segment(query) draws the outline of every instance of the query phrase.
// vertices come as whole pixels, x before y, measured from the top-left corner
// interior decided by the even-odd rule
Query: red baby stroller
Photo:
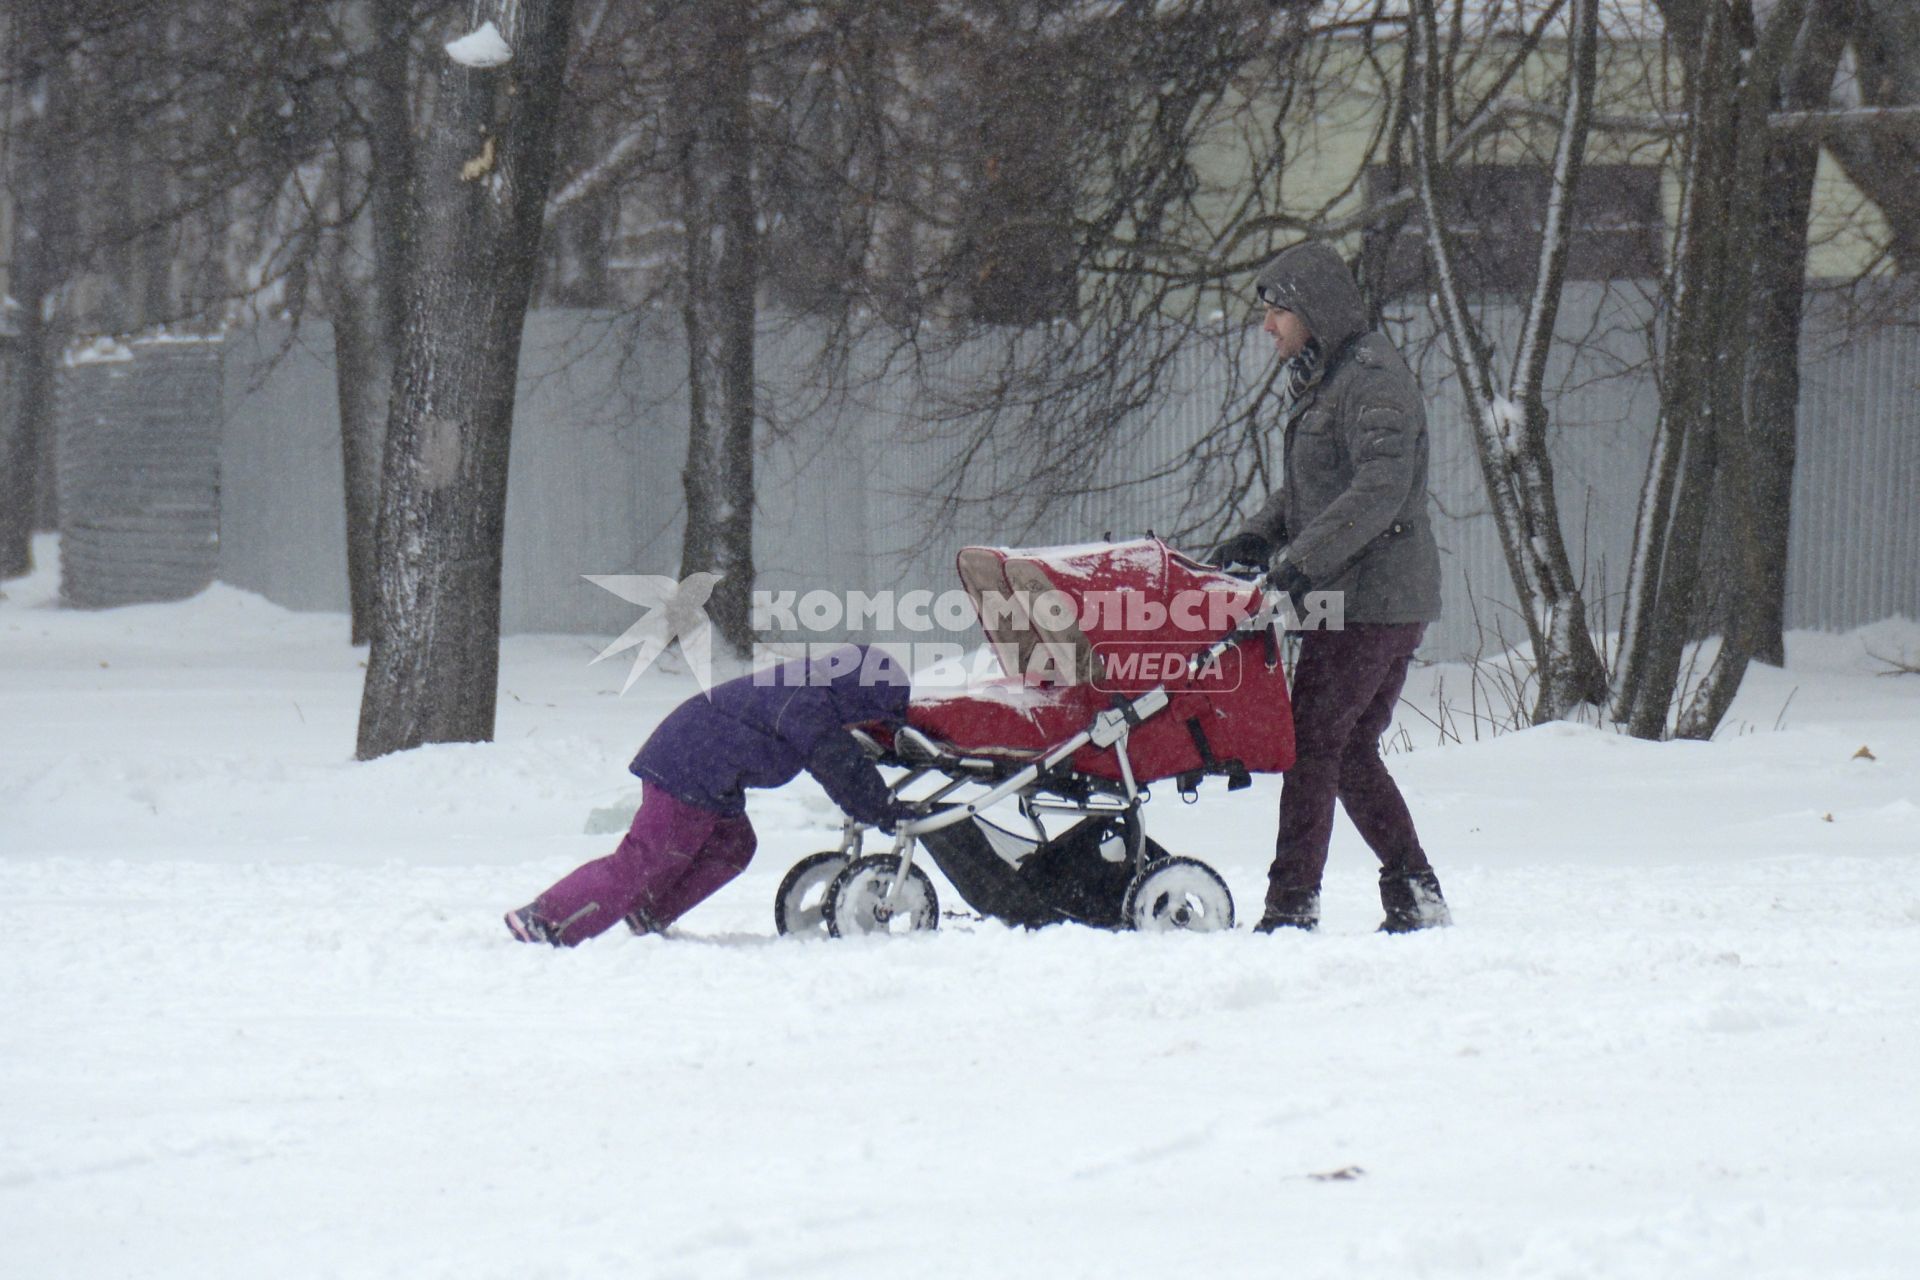
[[[1277,630],[1277,592],[1198,563],[1152,539],[1033,550],[971,547],[959,552],[958,567],[1000,670],[952,687],[916,687],[906,727],[861,735],[877,763],[902,770],[889,786],[924,815],[899,824],[891,851],[862,856],[863,827],[849,821],[840,848],[811,855],[792,867],[776,893],[776,925],[781,933],[851,935],[937,928],[940,912],[933,881],[914,859],[921,844],[967,903],[984,915],[1027,928],[1062,922],[1156,931],[1231,929],[1234,905],[1226,883],[1209,865],[1170,853],[1146,835],[1141,812],[1150,784],[1168,779],[1190,800],[1205,777],[1223,776],[1230,790],[1248,785],[1252,773],[1284,771],[1294,761],[1293,725]]]

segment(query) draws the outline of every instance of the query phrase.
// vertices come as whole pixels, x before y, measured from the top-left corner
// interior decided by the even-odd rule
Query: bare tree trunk
[[[1614,713],[1637,737],[1663,738],[1684,644],[1712,478],[1711,385],[1719,286],[1725,270],[1722,229],[1732,140],[1726,118],[1734,100],[1736,51],[1722,8],[1708,3],[1692,40],[1696,58],[1687,70],[1687,105],[1693,125],[1687,137],[1678,241],[1675,253],[1660,418],[1629,565],[1628,594],[1616,674]]]
[[[1741,49],[1722,6],[1685,7],[1676,0],[1667,12],[1684,40],[1692,29],[1698,56],[1688,69],[1689,134],[1679,251],[1676,255],[1673,315],[1662,387],[1661,424],[1629,581],[1632,634],[1623,634],[1621,678],[1615,689],[1615,711],[1635,737],[1664,738],[1677,695],[1683,655],[1697,614],[1704,536],[1718,470],[1729,493],[1730,536],[1739,544],[1747,541],[1751,444],[1746,415],[1748,360],[1753,324],[1753,241],[1761,233],[1759,192],[1769,150],[1766,116],[1806,13],[1806,0],[1785,0],[1772,11],[1755,49]],[[1689,737],[1709,737],[1738,687],[1752,651],[1752,631],[1744,622],[1727,628],[1716,663],[1677,720],[1677,732]],[[1751,593],[1744,571],[1733,586],[1735,617],[1744,617]]]
[[[1754,329],[1747,395],[1750,485],[1741,497],[1749,512],[1750,536],[1744,540],[1749,606],[1744,616],[1756,660],[1783,666],[1787,570],[1800,384],[1799,351],[1804,305],[1812,189],[1819,156],[1818,140],[1778,131],[1771,142],[1758,188],[1758,232],[1754,240]],[[1787,110],[1813,110],[1826,103],[1847,34],[1848,8],[1835,0],[1813,0],[1806,31],[1785,78],[1777,105]]]
[[[685,510],[679,576],[715,569],[715,521],[717,460],[713,448],[709,401],[711,363],[704,312],[710,269],[710,203],[703,175],[704,150],[701,144],[703,112],[682,110],[676,175],[681,207],[684,280],[681,311],[686,348],[689,416],[682,489]]]
[[[752,652],[751,599],[755,572],[752,549],[757,398],[755,345],[760,232],[756,207],[752,99],[754,20],[750,0],[731,0],[699,14],[698,28],[683,33],[682,56],[697,70],[699,96],[675,103],[676,185],[682,223],[684,283],[682,322],[687,344],[689,409],[687,451],[682,483],[686,511],[681,554],[681,575],[710,570],[721,575],[707,606],[720,635],[738,655]]]
[[[1582,590],[1571,566],[1560,519],[1546,434],[1548,415],[1544,394],[1545,373],[1564,285],[1573,232],[1572,211],[1583,171],[1596,71],[1598,0],[1575,0],[1570,16],[1569,79],[1552,170],[1547,218],[1533,292],[1515,363],[1509,398],[1522,412],[1521,437],[1510,461],[1524,525],[1521,540],[1539,589],[1546,643],[1539,665],[1535,724],[1562,718],[1583,706],[1603,705],[1606,695],[1605,671],[1592,642]]]
[[[1722,354],[1716,374],[1714,427],[1731,547],[1732,604],[1714,663],[1675,719],[1676,738],[1710,739],[1730,706],[1753,657],[1784,663],[1783,606],[1797,412],[1799,339],[1804,291],[1812,185],[1818,145],[1786,133],[1771,135],[1756,121],[1773,106],[1811,107],[1824,101],[1840,55],[1843,17],[1835,0],[1811,0],[1803,29],[1791,39],[1792,62],[1776,83],[1763,79],[1768,63],[1756,57],[1757,72],[1742,89],[1737,151],[1723,233],[1728,241],[1725,315],[1751,335],[1736,360]],[[1789,39],[1782,33],[1770,36],[1768,44]]]
[[[571,0],[474,0],[468,11],[472,29],[491,21],[512,52],[505,65],[465,65],[449,60],[439,73],[433,125],[419,167],[404,329],[386,441],[378,534],[378,612],[361,712],[358,757],[366,759],[429,742],[490,740],[497,697],[501,567],[509,442],[522,329],[537,263],[544,210],[553,167],[553,135],[570,34]]]
[[[382,327],[397,352],[405,321],[404,283],[410,278],[416,164],[410,90],[414,72],[411,51],[414,17],[412,0],[367,0],[366,16],[375,30],[370,79],[364,91],[369,126],[365,136],[371,157],[370,198],[376,278],[379,284]]]
[[[333,236],[323,276],[333,325],[344,484],[351,636],[353,644],[370,643],[377,620],[377,528],[385,437],[405,319],[403,283],[407,278],[407,219],[414,162],[409,104],[411,20],[405,0],[359,0],[350,6],[344,22],[356,46],[366,51],[373,70],[366,81],[349,89],[368,122],[365,138],[346,141],[337,151],[338,202],[342,210],[358,207],[357,217]]]
[[[369,643],[377,610],[375,526],[379,509],[382,447],[391,404],[395,348],[382,315],[380,282],[373,271],[371,215],[365,211],[337,238],[325,276],[325,287],[332,324],[345,495],[347,571],[353,644]]]
[[[0,579],[22,576],[32,571],[32,539],[40,502],[39,488],[53,431],[54,379],[62,341],[57,325],[46,317],[49,297],[26,270],[15,279],[22,307],[12,371],[17,380],[12,392],[11,410],[0,458]]]
[[[29,5],[16,18],[14,58],[9,69],[32,108],[17,138],[18,158],[14,170],[11,291],[20,305],[11,424],[0,444],[0,579],[24,575],[31,570],[31,536],[35,529],[57,527],[52,468],[56,371],[64,342],[57,296],[71,268],[77,199],[71,157],[71,72],[61,48],[63,33],[50,5]]]
[[[1571,211],[1579,184],[1591,114],[1597,38],[1597,0],[1574,0],[1566,96],[1552,171],[1546,225],[1526,324],[1504,394],[1496,391],[1490,350],[1469,309],[1460,280],[1443,194],[1445,178],[1438,127],[1445,75],[1433,0],[1417,0],[1412,25],[1416,65],[1413,131],[1417,187],[1436,279],[1436,294],[1457,374],[1470,401],[1473,437],[1492,509],[1536,657],[1538,694],[1533,714],[1535,724],[1561,718],[1606,701],[1605,673],[1589,631],[1582,590],[1571,566],[1558,513],[1546,433],[1548,416],[1543,387],[1572,236]]]
[[[756,353],[758,258],[758,232],[753,185],[750,36],[746,0],[730,9],[731,29],[724,33],[715,71],[720,98],[713,152],[720,171],[717,220],[721,241],[713,282],[718,324],[716,347],[721,391],[720,500],[716,520],[717,570],[722,576],[710,600],[715,627],[737,654],[747,655],[752,649],[751,600],[754,581],[753,524],[755,501]]]

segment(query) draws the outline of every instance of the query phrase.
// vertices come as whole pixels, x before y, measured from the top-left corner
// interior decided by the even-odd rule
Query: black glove
[[[1230,571],[1236,568],[1265,571],[1275,550],[1272,540],[1260,533],[1249,531],[1235,535],[1211,552],[1210,561],[1215,567]]]
[[[1299,597],[1313,590],[1312,582],[1299,566],[1290,561],[1284,561],[1270,573],[1269,582],[1273,587],[1290,596]]]
[[[871,824],[884,835],[891,837],[896,835],[896,824],[922,816],[916,806],[902,801],[894,800],[889,802],[885,811]]]

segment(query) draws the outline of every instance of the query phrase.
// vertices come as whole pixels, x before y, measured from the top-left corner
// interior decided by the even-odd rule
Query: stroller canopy
[[[1025,549],[971,546],[958,553],[957,568],[1003,671],[1031,682],[1070,685],[1102,681],[1107,675],[1105,658],[1118,646],[1149,646],[1161,652],[1183,654],[1201,650],[1258,606],[1258,593],[1251,585],[1183,556],[1155,537],[1122,542]]]
[[[1260,593],[1254,585],[1199,564],[1154,538],[1124,542],[1032,549],[969,547],[958,553],[958,570],[1005,675],[954,690],[915,690],[908,722],[950,747],[973,755],[1028,758],[1082,730],[1117,697],[1163,686],[1171,699],[1165,709],[1134,728],[1129,753],[1135,777],[1144,782],[1198,770],[1280,772],[1293,764],[1294,745],[1286,676],[1273,632],[1251,632],[1216,665],[1188,671],[1184,663],[1259,609]],[[1090,779],[1113,780],[1122,775],[1115,749],[1087,746],[1073,756],[1072,770]]]

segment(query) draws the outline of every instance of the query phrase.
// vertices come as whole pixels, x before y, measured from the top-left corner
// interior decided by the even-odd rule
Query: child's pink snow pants
[[[656,786],[643,783],[643,803],[615,853],[580,866],[543,893],[533,904],[534,913],[553,927],[564,945],[573,945],[604,932],[637,907],[655,926],[664,928],[736,876],[748,865],[757,845],[754,830],[745,815],[729,815],[689,805]]]

